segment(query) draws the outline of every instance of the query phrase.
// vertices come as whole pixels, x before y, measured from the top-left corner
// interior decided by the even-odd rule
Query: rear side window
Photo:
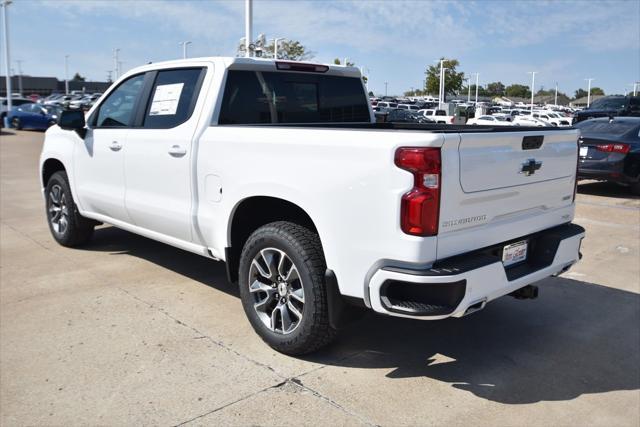
[[[370,122],[368,101],[359,78],[297,73],[240,71],[228,71],[227,81],[218,124],[300,123],[357,122]]]
[[[204,73],[204,68],[190,68],[186,69],[179,69],[158,71],[145,112],[143,127],[148,128],[170,128],[175,127],[187,121],[192,115],[200,89],[202,77]]]

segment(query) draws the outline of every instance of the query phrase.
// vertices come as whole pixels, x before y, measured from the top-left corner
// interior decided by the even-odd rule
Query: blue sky
[[[315,53],[314,62],[331,62],[335,57],[346,58],[369,70],[370,89],[382,94],[386,80],[390,94],[398,94],[413,87],[422,87],[425,67],[443,56],[460,60],[460,70],[469,73],[480,72],[480,84],[495,82],[530,84],[529,70],[537,71],[536,89],[554,87],[557,80],[561,91],[571,94],[579,87],[586,87],[585,77],[596,78],[592,85],[601,87],[608,93],[621,93],[640,79],[640,1],[411,1],[284,1],[254,0],[254,36],[259,33],[299,40]],[[145,1],[141,0],[117,1],[14,0],[9,10],[12,67],[17,70],[16,60],[21,59],[24,74],[64,78],[64,54],[69,54],[70,74],[77,71],[92,80],[105,80],[109,69],[113,69],[112,50],[118,46],[125,70],[145,63],[178,58],[181,54],[180,41],[190,39],[189,56],[234,55],[238,41],[244,34],[244,1]]]

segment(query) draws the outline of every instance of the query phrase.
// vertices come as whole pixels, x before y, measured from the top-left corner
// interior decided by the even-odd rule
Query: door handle
[[[108,147],[113,151],[119,151],[122,147],[122,145],[117,141],[112,141],[111,145]]]
[[[168,152],[171,156],[176,157],[181,157],[185,155],[187,151],[185,148],[181,147],[178,145],[173,145],[169,150]]]

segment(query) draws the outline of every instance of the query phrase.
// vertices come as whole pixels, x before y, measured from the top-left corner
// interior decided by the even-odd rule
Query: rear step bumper
[[[567,270],[580,259],[580,246],[585,234],[584,228],[574,224],[565,224],[479,250],[438,261],[432,267],[424,269],[414,269],[388,265],[378,269],[369,282],[370,299],[372,308],[377,312],[396,316],[434,320],[450,317],[461,317],[484,308],[487,302],[520,289],[532,283]],[[529,252],[526,260],[518,264],[505,268],[501,261],[503,246],[519,240],[529,240]]]

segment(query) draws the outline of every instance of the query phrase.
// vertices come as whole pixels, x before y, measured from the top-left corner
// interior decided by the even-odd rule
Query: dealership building
[[[19,93],[23,96],[28,96],[34,94],[42,96],[47,96],[53,93],[65,93],[65,81],[61,81],[54,77],[37,77],[24,75],[22,76],[11,76],[11,90],[14,94]],[[100,92],[104,92],[110,86],[112,82],[97,82],[87,81],[69,80],[69,91],[80,91],[89,93]],[[0,96],[6,96],[6,80],[5,76],[0,76]],[[22,91],[19,90],[22,86]]]

